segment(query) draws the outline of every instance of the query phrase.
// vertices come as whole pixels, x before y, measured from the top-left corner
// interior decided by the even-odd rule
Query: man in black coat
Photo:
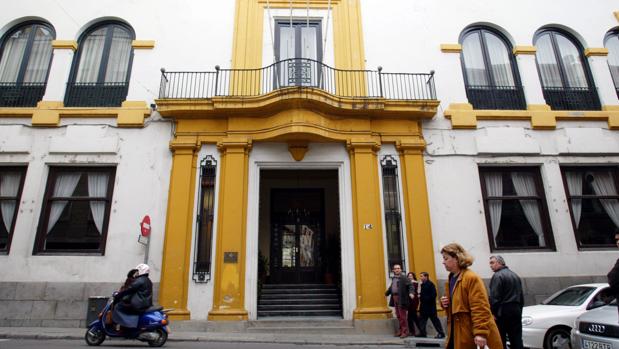
[[[490,267],[494,273],[491,279],[489,288],[490,292],[489,298],[492,312],[495,318],[504,348],[508,337],[511,349],[523,349],[522,334],[522,309],[524,305],[524,298],[522,284],[520,277],[506,266],[504,259],[500,256],[491,256],[489,261]]]
[[[444,338],[445,336],[441,323],[437,315],[436,301],[437,293],[435,285],[429,280],[429,274],[426,272],[421,272],[420,275],[421,279],[420,296],[420,315],[419,319],[420,331],[419,337],[427,337],[426,327],[428,319],[430,319],[437,333],[436,338]]]
[[[135,279],[128,287],[114,296],[114,301],[115,305],[113,313],[113,318],[114,322],[122,326],[132,328],[136,328],[138,324],[139,315],[152,306],[152,283],[148,276],[149,272],[149,267],[145,264],[140,264],[136,267],[138,276]],[[128,299],[126,303],[121,300]]]
[[[619,259],[618,259],[615,264],[613,268],[611,269],[607,275],[609,285],[612,293],[619,302]],[[619,233],[615,233],[615,239],[617,247],[619,247]],[[619,312],[619,308],[618,306],[618,310]]]
[[[402,271],[400,264],[393,264],[393,276],[391,284],[385,293],[385,296],[391,296],[389,300],[389,306],[394,307],[396,312],[396,316],[399,324],[399,328],[395,335],[401,338],[406,338],[409,334],[407,315],[408,308],[411,300],[414,296],[413,285]]]

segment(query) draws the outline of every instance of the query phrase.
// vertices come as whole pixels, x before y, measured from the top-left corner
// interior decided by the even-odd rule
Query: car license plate
[[[601,342],[588,340],[583,340],[583,346],[582,344],[583,349],[612,349],[612,345],[608,343]]]

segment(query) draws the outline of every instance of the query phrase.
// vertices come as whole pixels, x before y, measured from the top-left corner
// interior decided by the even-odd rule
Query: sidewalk
[[[387,335],[348,334],[348,335],[318,334],[250,333],[201,332],[184,331],[170,332],[168,341],[193,341],[226,342],[263,343],[331,345],[394,345],[410,347],[414,347],[420,344],[426,346],[443,346],[443,340],[425,338],[421,339],[412,337],[402,339]],[[84,339],[86,328],[61,328],[39,327],[0,327],[0,338],[31,339]]]

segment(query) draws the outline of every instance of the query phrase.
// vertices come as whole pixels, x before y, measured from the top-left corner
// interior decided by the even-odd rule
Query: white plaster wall
[[[171,154],[167,142],[171,134],[170,123],[155,116],[141,129],[116,128],[114,120],[100,119],[63,119],[60,128],[34,128],[23,120],[0,119],[0,164],[28,165],[9,255],[0,255],[0,279],[4,282],[13,281],[88,282],[123,282],[127,270],[144,261],[145,247],[137,242],[142,218],[148,214],[151,218],[152,233],[148,263],[151,267],[151,280],[158,282],[160,277],[171,161]],[[116,165],[116,174],[105,251],[105,255],[32,255],[49,169],[52,165],[85,166]]]

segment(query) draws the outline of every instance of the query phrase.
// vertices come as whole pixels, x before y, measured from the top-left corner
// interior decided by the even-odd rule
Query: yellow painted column
[[[244,307],[245,274],[246,225],[248,173],[248,160],[251,147],[251,141],[244,139],[226,139],[217,144],[221,154],[220,186],[218,206],[217,241],[216,246],[214,284],[213,309],[209,312],[208,319],[216,321],[225,320],[247,320],[248,314]]]
[[[167,308],[175,308],[169,314],[172,319],[181,320],[186,320],[190,318],[190,313],[187,307],[189,274],[190,270],[190,257],[195,180],[197,153],[197,145],[194,138],[176,140],[171,143],[170,147],[174,153],[171,174],[166,224],[159,298],[160,304]]]
[[[436,275],[434,257],[436,252],[433,246],[426,179],[423,157],[423,150],[425,147],[425,143],[421,138],[417,142],[403,143],[398,144],[397,147],[400,153],[402,181],[403,185],[404,207],[407,231],[406,231],[409,255],[409,263],[410,269],[418,274],[423,271],[428,272],[431,280],[436,280]]]
[[[392,311],[388,308],[384,294],[386,277],[385,268],[379,184],[378,171],[377,152],[379,145],[372,140],[354,141],[348,141],[351,164],[353,220],[353,225],[355,248],[355,266],[357,301],[357,307],[353,312],[353,319],[386,319],[391,317]]]

